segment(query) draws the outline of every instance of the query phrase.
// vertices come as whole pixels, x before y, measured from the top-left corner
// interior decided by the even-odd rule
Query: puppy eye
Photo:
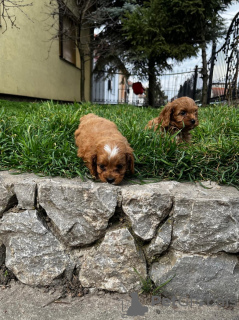
[[[181,110],[180,115],[185,115],[186,113],[186,111],[182,111]]]
[[[117,170],[120,170],[124,167],[120,164],[119,164],[116,166]]]
[[[101,170],[105,170],[105,165],[101,164],[99,165],[98,165]]]

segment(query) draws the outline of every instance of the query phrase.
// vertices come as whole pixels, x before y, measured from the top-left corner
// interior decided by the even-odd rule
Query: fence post
[[[198,67],[196,64],[195,69],[194,77],[193,88],[193,94],[192,99],[195,100],[196,98],[196,93],[197,83],[198,71]]]
[[[211,61],[210,70],[208,86],[207,97],[207,104],[209,104],[210,103],[211,93],[212,86],[213,74],[214,65],[216,49],[216,43],[214,39],[213,41],[212,48]]]

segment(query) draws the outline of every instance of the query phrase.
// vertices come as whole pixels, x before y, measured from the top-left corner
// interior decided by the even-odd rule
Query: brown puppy
[[[113,184],[119,184],[122,180],[127,170],[134,172],[134,164],[133,151],[127,140],[118,130],[116,125],[112,122],[108,120],[91,113],[84,116],[80,119],[80,124],[78,128],[75,132],[75,141],[78,148],[77,156],[84,160],[91,173],[95,178],[99,178],[101,181]]]
[[[163,109],[157,118],[150,120],[145,128],[150,128],[148,129],[154,128],[154,132],[158,129],[159,125],[161,131],[167,131],[173,134],[180,131],[177,137],[178,142],[184,141],[189,142],[191,138],[191,135],[189,131],[196,127],[199,123],[198,118],[198,108],[193,99],[186,97],[181,97],[167,104]]]

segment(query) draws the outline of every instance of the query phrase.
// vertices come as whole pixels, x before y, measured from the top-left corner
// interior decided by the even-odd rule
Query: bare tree
[[[16,14],[16,10],[13,9],[15,9],[19,10],[21,12],[29,18],[25,13],[24,10],[25,7],[28,7],[33,5],[33,3],[28,1],[29,0],[0,0],[0,25],[4,24],[4,33],[7,29],[9,23],[10,24],[12,28],[14,27],[18,28],[16,21],[17,19]],[[2,24],[1,22],[2,19]]]
[[[103,9],[111,5],[112,1],[108,0],[45,0],[44,6],[44,10],[46,14],[45,25],[49,33],[49,42],[52,44],[56,40],[60,42],[60,49],[70,46],[75,48],[79,52],[80,66],[77,62],[78,67],[81,69],[81,100],[85,102],[85,66],[88,61],[91,61],[93,51],[94,35],[94,28],[100,26],[105,20],[105,16],[102,21],[102,14],[99,14],[98,10],[99,8]],[[1,24],[1,20],[5,27],[3,32],[5,32],[9,26],[18,28],[17,21],[18,11],[25,15],[29,19],[30,19],[26,12],[25,7],[33,6],[32,0],[0,0],[0,26]],[[49,52],[51,48],[51,44],[50,46]]]
[[[48,9],[47,15],[55,18],[49,27],[52,36],[51,40],[59,39],[60,43],[64,45],[64,43],[70,46],[74,46],[78,50],[80,59],[81,79],[81,100],[85,102],[85,66],[87,61],[90,61],[92,54],[93,33],[95,25],[95,21],[94,12],[101,2],[98,0],[52,0],[45,4]]]

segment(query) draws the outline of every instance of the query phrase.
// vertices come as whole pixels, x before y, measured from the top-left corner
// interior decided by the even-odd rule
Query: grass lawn
[[[88,170],[81,159],[77,158],[74,140],[74,132],[78,126],[80,117],[91,112],[115,122],[122,133],[129,141],[134,150],[135,162],[135,177],[141,179],[151,178],[156,180],[198,181],[211,180],[223,184],[229,184],[239,187],[239,108],[217,105],[199,109],[199,126],[192,131],[192,144],[177,144],[167,135],[163,137],[150,131],[143,131],[148,121],[159,114],[159,109],[137,107],[126,105],[94,105],[89,103],[81,104],[66,104],[62,105],[51,102],[33,103],[0,101],[0,170],[16,169],[22,172],[32,172],[43,175],[70,177],[89,175]]]

